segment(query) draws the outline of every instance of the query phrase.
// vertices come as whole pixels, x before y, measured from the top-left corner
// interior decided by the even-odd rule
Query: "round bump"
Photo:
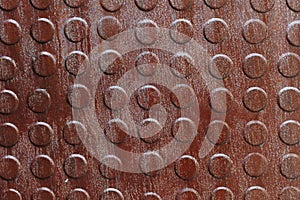
[[[12,19],[8,19],[1,23],[0,36],[1,41],[5,44],[10,45],[12,45],[18,43],[22,36],[22,31],[20,26],[18,22]]]
[[[174,138],[180,142],[184,142],[184,143],[192,141],[195,137],[197,133],[197,128],[192,120],[188,119],[190,118],[180,117],[182,118],[178,118],[174,123],[172,127],[172,134]]]
[[[225,5],[227,1],[228,0],[205,0],[206,5],[213,9],[219,9]]]
[[[2,90],[0,93],[0,113],[5,114],[10,114],[16,111],[18,107],[19,103],[19,100],[16,94],[13,92],[9,90]]]
[[[298,21],[295,21],[289,24],[287,30],[287,38],[291,45],[298,46],[300,46],[300,20],[296,20]]]
[[[266,92],[262,89],[258,87],[252,87],[247,90],[245,96],[244,94],[243,101],[244,105],[249,111],[254,112],[258,112],[264,110],[266,106],[267,102],[267,96]]]
[[[108,188],[106,189],[105,189],[101,195],[100,200],[114,199],[115,200],[124,200],[124,197],[122,193],[118,190],[114,188]]]
[[[244,138],[247,143],[253,146],[258,146],[264,144],[264,143],[266,140],[268,133],[267,126],[266,128],[265,124],[259,121],[251,121],[247,123],[244,129]]]
[[[279,57],[278,65],[278,69],[282,76],[289,78],[295,77],[299,74],[300,70],[300,56],[294,53],[289,53],[291,52],[281,55],[280,59]]]
[[[100,0],[100,2],[103,8],[108,11],[113,12],[120,10],[124,3],[124,0],[113,0],[115,1],[107,0]]]
[[[182,109],[190,107],[194,102],[196,97],[196,96],[193,90],[190,86],[183,84],[178,84],[172,89],[171,98],[172,103],[178,108]]]
[[[54,173],[54,169],[55,165],[54,162],[49,156],[45,155],[40,155],[36,157],[35,157],[30,166],[32,174],[36,177],[41,179],[45,179],[51,177]]]
[[[212,76],[218,79],[223,79],[228,78],[231,73],[232,68],[233,70],[233,61],[227,56],[223,54],[217,54],[212,58],[211,63],[209,66],[209,71]]]
[[[129,129],[125,122],[119,119],[111,119],[107,124],[104,130],[105,135],[111,143],[118,144],[124,143],[127,139],[128,135],[127,134],[129,131]]]
[[[300,92],[297,88],[291,87],[286,87],[282,89],[281,89],[278,95],[278,102],[281,109],[287,112],[290,112],[298,110],[300,107]]]
[[[255,79],[260,78],[264,75],[265,75],[267,67],[268,67],[267,64],[268,64],[266,58],[260,54],[254,53],[251,54],[247,56],[246,57],[244,62],[243,69],[244,73],[250,78]]]
[[[232,200],[234,199],[234,195],[232,191],[228,188],[224,187],[219,187],[217,188],[213,191],[211,196],[211,200],[224,200],[224,199],[228,200]]]
[[[32,195],[32,200],[43,200],[41,199],[50,200],[55,200],[55,195],[52,190],[48,189],[50,188],[43,187],[42,188],[38,188]]]
[[[19,138],[19,131],[17,127],[14,124],[10,123],[5,123],[0,126],[0,145],[4,147],[11,147],[15,145],[18,142]]]
[[[21,195],[17,190],[13,189],[9,189],[7,190],[3,193],[3,197],[2,195],[3,200],[13,200],[11,199],[16,200],[22,200],[22,196]]]
[[[87,36],[88,26],[87,22],[83,19],[78,17],[73,17],[66,22],[64,29],[65,34],[68,40],[75,43],[80,42],[86,38]]]
[[[42,147],[49,145],[51,142],[53,134],[53,130],[50,125],[44,122],[38,122],[29,128],[29,138],[30,140],[35,146]]]
[[[129,102],[129,98],[125,90],[122,88],[118,86],[112,86],[107,89],[109,90],[106,90],[104,100],[106,106],[112,110],[120,110],[125,107],[128,103]]]
[[[142,0],[135,0],[135,4],[136,4],[138,8],[144,11],[148,11],[153,10],[156,6],[158,2],[158,0],[146,0],[148,1]]]
[[[86,174],[87,170],[87,162],[85,158],[81,155],[77,154],[73,154],[67,158],[64,163],[64,170],[67,175],[72,178],[80,178],[84,176]]]
[[[280,138],[285,144],[290,145],[295,145],[299,143],[300,141],[300,123],[294,120],[290,120],[283,122],[280,126],[280,130],[279,134]]]
[[[256,11],[261,13],[265,13],[269,11],[274,7],[275,1],[276,0],[250,0],[251,7]]]
[[[0,8],[6,11],[11,11],[15,9],[19,6],[19,0],[0,0]]]
[[[121,172],[115,169],[120,169],[122,168],[122,164],[121,160],[117,157],[113,155],[111,155],[104,157],[101,161],[99,166],[99,170],[102,176],[107,179],[115,179],[119,177]]]
[[[55,58],[51,53],[43,51],[44,52],[40,52],[37,57],[33,59],[33,68],[35,73],[40,76],[44,77],[48,77],[52,75],[56,72],[57,69],[56,60]]]
[[[194,60],[189,54],[181,52],[177,53],[172,57],[170,65],[172,73],[176,76],[180,78],[185,78],[189,76],[193,73],[194,61]]]
[[[89,105],[90,101],[90,93],[87,87],[83,85],[77,84],[72,86],[71,86],[69,90],[68,96],[68,100],[71,106],[75,108],[80,109],[85,107]]]
[[[146,85],[139,88],[138,92],[137,101],[140,107],[144,109],[148,110],[153,106],[156,104],[160,103],[161,98],[161,94],[160,92],[155,86],[151,85]]]
[[[217,145],[221,145],[226,143],[228,142],[230,138],[231,132],[230,128],[227,123],[222,121],[217,120],[210,122],[206,136],[209,141],[213,144]],[[219,133],[217,133],[217,131],[222,131]]]
[[[102,39],[107,40],[111,40],[115,39],[115,38],[122,30],[122,26],[118,19],[112,16],[106,16],[102,18],[101,18],[98,24],[97,29],[99,35]]]
[[[154,152],[146,152],[140,157],[139,162],[140,169],[144,174],[149,176],[153,176],[157,174],[159,170],[153,171],[153,169],[162,169],[163,167],[163,159],[158,153]]]
[[[287,0],[287,4],[290,9],[296,12],[300,12],[300,4],[299,0]]]
[[[253,186],[249,188],[246,191],[245,196],[245,200],[266,200],[268,199],[268,195],[267,191],[263,188],[259,186]]]
[[[102,52],[99,57],[98,62],[99,69],[103,72],[108,75],[113,75],[117,73],[120,69],[121,65],[123,64],[123,60],[122,55],[118,52],[114,50],[107,50],[103,52]]]
[[[258,19],[250,19],[244,24],[243,29],[243,36],[246,41],[251,44],[257,44],[263,42],[263,41],[266,37],[267,33],[267,27],[265,23]],[[256,34],[253,34],[254,33]]]
[[[194,30],[193,26],[191,22],[185,19],[177,19],[171,24],[170,31],[170,35],[173,41],[177,43],[182,44],[189,42],[192,38],[194,34]]]
[[[30,109],[34,112],[39,113],[43,113],[47,112],[50,107],[51,103],[51,98],[48,92],[44,89],[36,89],[28,98],[28,105]]]
[[[280,170],[283,176],[289,179],[294,179],[299,177],[300,175],[300,160],[298,155],[296,154],[288,154],[284,155],[281,161]]]
[[[143,200],[162,200],[162,198],[157,194],[153,192],[149,192],[145,193],[142,199]]]
[[[4,156],[0,161],[0,176],[1,178],[9,181],[12,180],[16,179],[18,177],[21,165],[18,159],[13,156],[7,155],[9,156]]]
[[[138,41],[143,44],[146,45],[153,45],[158,38],[159,31],[158,33],[158,26],[154,21],[147,19],[145,20],[139,21],[137,24],[137,29],[136,27],[135,35]]]
[[[67,200],[90,200],[90,195],[85,190],[80,188],[75,188],[77,189],[73,189],[69,194],[68,193]]]
[[[34,8],[35,6],[35,8],[40,10],[44,10],[48,8],[49,8],[49,7],[53,2],[53,0],[30,0],[30,1]]]
[[[194,0],[169,0],[172,7],[177,10],[181,11],[185,10],[189,8],[193,5]]]
[[[279,200],[296,200],[300,199],[300,190],[298,188],[290,186],[283,188],[279,194]]]
[[[12,79],[16,76],[17,68],[15,61],[11,58],[6,56],[2,56],[1,58],[0,56],[0,80],[3,81],[7,81]]]
[[[138,132],[140,139],[147,143],[154,143],[161,139],[161,134],[159,134],[163,127],[161,125],[158,121],[152,118],[148,118],[143,120],[138,128]]]
[[[227,38],[229,37],[229,28],[226,22],[223,20],[219,18],[213,18],[209,20],[204,24],[204,35],[207,40],[212,43],[215,44],[219,43],[223,41]]]
[[[200,196],[198,192],[194,189],[190,188],[185,188],[176,193],[176,195],[175,199],[178,200],[200,200]]]
[[[48,42],[52,40],[54,36],[55,30],[54,24],[48,19],[44,18],[39,18],[31,27],[31,34],[32,36],[37,42],[44,43]]]
[[[64,1],[69,7],[74,8],[78,8],[82,6],[88,2],[88,0],[64,0]]]
[[[258,177],[264,174],[267,169],[268,162],[265,156],[262,155],[258,153],[251,153],[245,157],[243,165],[244,165],[244,169],[247,174],[252,177]]]
[[[223,179],[221,178],[226,178],[231,172],[232,165],[233,163],[229,156],[228,156],[224,154],[215,154],[215,155],[211,157],[208,168],[209,168],[209,170],[210,174],[216,178]]]
[[[190,180],[196,177],[197,173],[197,172],[199,169],[199,165],[197,161],[194,157],[187,155],[185,155],[180,158],[180,159],[176,161],[174,169],[175,169],[175,172],[178,177],[184,180]]]
[[[160,63],[159,62],[159,59],[157,55],[151,52],[147,51],[145,52],[141,52],[143,53],[139,54],[135,62],[136,67],[139,73],[144,76],[151,76],[155,74],[156,70],[156,64]]]
[[[80,133],[81,137],[83,134],[83,136],[87,135],[87,131],[85,126],[81,123],[77,121],[69,121],[71,122],[67,122],[67,123],[63,129],[63,137],[66,142],[71,145],[77,145],[81,143],[81,140],[78,133]]]
[[[214,111],[220,113],[225,113],[229,111],[232,107],[232,106],[234,99],[233,95],[232,94],[228,89],[224,88],[218,88],[214,90],[213,89],[210,100],[210,105],[213,110]],[[226,98],[226,101],[220,101],[220,99],[224,99],[222,98]]]
[[[73,51],[66,57],[65,62],[65,66],[68,72],[73,75],[75,76],[80,75],[84,73],[87,67],[89,60],[87,56],[87,55],[80,51]]]

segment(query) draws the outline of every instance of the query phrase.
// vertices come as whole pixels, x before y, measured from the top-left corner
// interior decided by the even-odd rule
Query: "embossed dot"
[[[57,69],[56,60],[55,58],[51,53],[43,51],[44,52],[40,52],[37,57],[33,58],[33,66],[34,72],[38,75],[43,77],[47,77],[53,75],[56,71]]]
[[[190,180],[196,177],[197,173],[197,172],[199,169],[199,165],[197,161],[194,157],[188,155],[184,155],[178,160],[176,162],[174,167],[176,175],[180,178],[184,180]]]
[[[18,22],[12,19],[10,19],[3,21],[1,24],[0,34],[0,38],[3,43],[8,45],[12,45],[18,43],[22,36],[22,31],[20,26]]]
[[[267,96],[266,92],[262,89],[258,87],[250,87],[246,92],[246,93],[243,98],[243,102],[245,107],[250,111],[254,112],[258,112],[264,110],[266,106],[267,102]]]
[[[86,190],[79,188],[75,188],[77,189],[73,189],[69,194],[68,193],[67,200],[90,200],[90,196],[87,191],[84,191]]]
[[[212,173],[210,174],[216,178],[221,178],[219,179],[226,178],[231,172],[231,170],[233,162],[232,161],[229,156],[228,156],[224,154],[215,154],[215,155],[211,157],[208,168],[209,168],[209,172]]]
[[[234,199],[234,195],[233,193],[229,188],[225,187],[219,187],[217,188],[213,191],[211,196],[211,200],[232,200]]]
[[[68,20],[67,21],[65,25],[64,30],[66,36],[69,41],[77,43],[77,42],[81,42],[83,40],[87,37],[88,26],[87,22],[83,19],[78,17],[74,17]]]
[[[146,0],[148,1],[142,0],[135,0],[135,2],[138,8],[144,11],[149,11],[155,8],[158,2],[158,0]]]
[[[45,155],[39,155],[35,157],[30,166],[31,170],[31,171],[35,177],[42,179],[45,179],[51,177],[54,173],[54,169],[55,165],[54,162],[49,156]]]
[[[10,123],[3,123],[0,127],[0,145],[4,147],[11,147],[15,145],[18,141],[19,139],[19,131],[17,127],[14,124]]]
[[[123,195],[118,189],[112,188],[108,188],[106,189],[105,189],[101,195],[100,200],[114,199],[115,200],[124,200],[124,196]]]
[[[215,44],[219,43],[223,41],[227,38],[229,37],[229,28],[226,22],[223,20],[219,18],[213,18],[209,20],[204,24],[204,35],[207,40],[212,43]]]
[[[43,113],[47,112],[50,107],[51,103],[51,98],[48,92],[44,89],[36,89],[28,98],[28,105],[30,109],[34,112],[39,113]]]
[[[146,45],[151,45],[155,43],[155,42],[158,38],[159,31],[158,30],[158,26],[154,21],[147,19],[145,20],[139,21],[137,24],[137,29],[136,27],[135,35],[138,41],[143,44]]]
[[[177,19],[171,24],[170,31],[170,35],[173,41],[177,43],[182,44],[189,42],[192,38],[194,34],[194,30],[193,26],[191,22],[185,19]]]
[[[109,141],[115,144],[119,144],[123,143],[128,139],[128,135],[127,134],[129,131],[127,124],[123,121],[119,119],[111,119],[107,124],[104,130],[104,132]]]
[[[147,118],[149,119],[145,119],[141,122],[139,127],[138,128],[138,132],[140,139],[147,143],[154,143],[158,141],[161,137],[160,131],[162,130],[162,127],[160,123],[156,120],[152,118]]]
[[[87,87],[83,85],[79,84],[74,84],[76,85],[71,86],[69,90],[68,96],[68,100],[71,106],[75,108],[80,109],[85,107],[89,105],[90,101],[90,93]]]
[[[139,88],[138,92],[137,101],[140,107],[144,108],[144,109],[148,110],[154,105],[160,103],[161,97],[160,91],[154,86],[152,85],[146,85]]]
[[[55,195],[52,190],[49,190],[51,189],[44,187],[40,187],[42,188],[38,188],[32,195],[32,200],[55,200]]]
[[[31,27],[31,34],[32,36],[37,42],[44,43],[48,42],[52,40],[55,32],[55,29],[54,25],[49,19],[45,18],[39,18]]]
[[[255,120],[247,123],[244,129],[244,137],[245,141],[251,145],[256,146],[262,145],[266,140],[268,133],[267,126],[266,128],[265,124],[259,121],[255,121]]]
[[[119,110],[123,108],[128,104],[129,98],[127,95],[126,91],[122,88],[118,86],[112,86],[107,89],[109,90],[106,90],[105,95],[104,102],[105,100],[105,105],[109,108],[113,110]]]
[[[172,7],[177,10],[181,10],[179,11],[185,10],[189,8],[193,5],[194,1],[195,0],[169,0]]]
[[[0,0],[0,6],[3,10],[7,11],[11,11],[15,9],[19,6],[19,0]]]
[[[291,44],[295,46],[300,46],[300,20],[296,20],[298,21],[294,21],[288,25],[287,32],[287,38],[290,43]]]
[[[274,7],[275,1],[276,0],[250,0],[251,7],[256,11],[261,13],[265,13],[269,11]]]
[[[150,176],[154,176],[154,175],[158,174],[159,170],[163,168],[163,159],[158,153],[149,151],[149,152],[144,153],[140,158],[139,160],[139,164],[141,172],[142,172],[146,175]]]
[[[300,175],[300,160],[298,155],[296,154],[294,154],[290,153],[292,154],[287,154],[282,157],[281,161],[280,170],[283,176],[289,179],[294,179],[299,177]]]
[[[286,53],[280,56],[278,63],[278,69],[282,76],[289,78],[295,77],[299,74],[300,70],[300,56],[294,53],[288,52],[290,53]]]
[[[63,137],[66,142],[71,145],[77,145],[81,143],[81,138],[83,138],[84,139],[87,134],[87,131],[85,126],[81,123],[77,121],[69,121],[71,122],[67,122],[67,123],[63,129]],[[78,136],[80,135],[81,137]]]
[[[101,160],[99,167],[99,170],[102,176],[106,178],[107,179],[115,179],[119,177],[120,175],[120,171],[118,170],[122,168],[122,164],[121,160],[117,157],[113,155],[110,155],[105,157]]]
[[[219,120],[215,120],[210,123],[206,134],[207,139],[212,143],[216,145],[220,145],[224,144],[229,141],[231,133],[231,132],[230,128],[227,123]]]
[[[3,199],[4,200],[22,200],[22,197],[20,193],[18,193],[20,192],[14,189],[9,189],[5,191],[2,197]]]
[[[11,58],[7,56],[3,56],[1,57],[0,58],[0,80],[3,81],[7,81],[12,79],[16,76],[17,68],[15,61]]]
[[[98,62],[99,67],[101,71],[108,75],[113,75],[119,72],[120,70],[121,65],[123,64],[123,60],[122,55],[118,52],[114,50],[107,50],[103,52],[102,52],[99,57]]]
[[[249,188],[246,191],[245,196],[245,200],[266,200],[268,199],[268,195],[267,191],[263,188],[259,186],[253,186]]]
[[[300,141],[300,123],[294,120],[290,120],[283,122],[280,126],[280,128],[279,135],[282,141],[288,145],[294,145],[299,143]]]
[[[102,18],[101,18],[99,22],[98,23],[97,30],[100,37],[105,40],[111,40],[115,39],[118,34],[122,31],[122,26],[118,19],[112,16],[106,16]]]
[[[145,193],[142,199],[143,200],[162,200],[162,198],[157,194],[153,192],[149,192]]]
[[[51,142],[53,134],[53,130],[50,125],[44,122],[38,122],[29,128],[29,138],[31,142],[35,145],[39,147],[43,147],[49,145]]]
[[[195,101],[196,96],[193,89],[189,86],[184,84],[178,84],[172,89],[171,98],[172,103],[178,108],[180,108],[182,109],[190,107]]]
[[[197,128],[192,120],[188,119],[190,118],[180,117],[182,118],[178,118],[174,123],[172,127],[172,134],[175,139],[181,142],[189,142],[193,140],[197,133]]]
[[[233,61],[227,56],[223,54],[217,54],[212,58],[211,63],[209,66],[209,71],[212,76],[218,79],[223,79],[228,78],[231,73],[232,68],[233,70]]]
[[[67,70],[70,74],[75,75],[75,76],[80,75],[84,73],[86,69],[89,64],[89,60],[87,56],[87,55],[80,51],[73,51],[66,57],[65,62],[65,66]]]
[[[87,0],[64,0],[65,3],[70,7],[74,8],[78,8],[84,5],[89,1]]]
[[[198,192],[194,189],[190,188],[185,188],[181,190],[176,193],[176,195],[175,199],[178,200],[200,200],[200,196]]]
[[[147,51],[145,51],[138,55],[138,56],[135,62],[136,67],[139,73],[144,76],[151,76],[155,74],[156,70],[156,64],[160,63],[159,62],[159,59],[157,55],[151,52]]]
[[[17,109],[19,105],[19,100],[17,96],[13,91],[7,90],[2,90],[0,93],[0,113],[5,114],[10,114],[17,110]]]
[[[103,8],[108,11],[113,12],[120,10],[124,3],[124,0],[100,0],[100,2]]]
[[[286,87],[282,89],[281,89],[278,95],[278,102],[281,109],[287,112],[290,112],[298,110],[300,107],[300,92],[297,88],[291,87]]]
[[[268,64],[266,58],[260,54],[254,53],[247,55],[244,62],[243,69],[244,73],[250,78],[255,79],[260,78],[266,73],[267,65]]]
[[[178,52],[180,53],[177,53],[172,57],[171,62],[170,64],[172,73],[176,76],[180,78],[185,78],[189,76],[193,73],[194,61],[192,57],[188,54],[183,52]]]
[[[210,8],[214,9],[218,9],[222,7],[226,4],[227,0],[205,0],[206,6],[207,4]]]
[[[288,187],[283,188],[279,194],[279,200],[296,200],[300,199],[300,190],[298,188],[290,186],[286,186]]]
[[[292,10],[296,12],[300,12],[300,1],[298,0],[286,0],[287,2],[288,7]]]
[[[49,8],[49,7],[53,2],[53,0],[30,0],[32,5],[37,9],[41,10],[45,10],[45,9]]]
[[[262,155],[258,153],[250,153],[252,154],[247,155],[244,160],[244,169],[247,174],[252,177],[258,177],[264,174],[267,169],[268,162],[265,156]]]
[[[258,19],[250,19],[244,24],[243,29],[243,36],[246,41],[251,44],[257,44],[263,42],[263,41],[266,37],[267,33],[267,27],[265,23]]]
[[[232,94],[228,89],[224,88],[217,88],[212,91],[212,92],[210,100],[210,105],[214,112],[223,113],[229,112],[232,107],[232,103],[233,105],[234,98]]]
[[[86,173],[87,169],[87,162],[86,160],[82,155],[78,154],[73,154],[67,158],[64,163],[64,168],[65,172],[69,177],[74,178],[79,178],[83,177]]]
[[[8,155],[1,158],[0,163],[0,177],[4,179],[10,181],[8,180],[13,180],[17,178],[18,177],[21,166],[21,165],[18,159],[13,156],[9,155]]]

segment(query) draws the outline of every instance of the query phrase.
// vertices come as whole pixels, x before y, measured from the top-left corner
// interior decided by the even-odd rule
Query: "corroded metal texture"
[[[179,200],[190,199],[227,199],[263,200],[268,199],[300,200],[300,146],[300,92],[299,87],[300,55],[300,0],[80,0],[0,0],[0,181],[0,200],[39,199],[107,199],[111,200],[124,199]],[[204,62],[198,65],[194,57],[184,52],[169,52],[147,47],[158,41],[156,34],[144,35],[138,31],[131,36],[139,43],[148,46],[125,54],[115,51],[101,51],[103,42],[116,40],[123,32],[136,28],[146,27],[170,29],[170,38],[179,46],[194,41],[206,51],[208,63]],[[98,122],[104,131],[97,134],[104,135],[108,143],[125,151],[140,154],[139,169],[134,173],[130,173],[128,163],[122,156],[109,154],[100,159],[92,155],[86,144],[93,144],[87,123],[74,119],[74,110],[79,110],[88,105],[90,101],[94,102]],[[92,64],[91,54],[95,48],[99,48],[96,54],[101,61],[97,64],[101,76],[94,101],[91,98],[89,88],[76,84],[76,77],[84,76]],[[187,81],[190,85],[182,84],[169,88],[154,81],[156,66],[142,65],[151,63],[169,65],[175,78]],[[149,82],[130,94],[118,84],[126,72],[134,69]],[[191,140],[187,149],[171,163],[166,164],[167,158],[156,152],[175,138],[179,145]],[[223,84],[211,91],[202,78],[194,69],[207,69],[211,79]],[[186,109],[195,115],[197,109],[192,108],[194,93],[200,114],[193,117],[199,122],[181,115]],[[135,130],[126,121],[123,115],[126,105],[136,125]],[[199,154],[203,141],[215,147],[206,154]],[[212,119],[213,113],[222,113],[226,120]],[[162,166],[157,171],[147,170],[150,165]],[[114,65],[104,66],[108,59],[115,59]],[[71,97],[75,92],[80,97],[77,102]],[[217,101],[223,97],[227,97],[225,102]],[[186,36],[176,35],[176,30]],[[129,45],[125,38],[122,44]],[[90,142],[85,142],[85,134]],[[101,151],[102,145],[95,148]],[[160,105],[165,108],[162,113]],[[180,134],[174,134],[178,129]],[[216,134],[221,129],[220,135]]]

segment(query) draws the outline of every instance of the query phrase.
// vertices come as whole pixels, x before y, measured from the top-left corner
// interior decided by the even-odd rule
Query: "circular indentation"
[[[16,74],[17,68],[15,61],[11,58],[7,56],[4,56],[0,57],[0,80],[2,81],[6,81],[10,80],[14,78]]]
[[[298,21],[295,21],[289,24],[287,30],[287,38],[290,43],[291,44],[295,46],[300,46],[300,20],[296,20]]]
[[[249,188],[246,191],[245,196],[245,200],[266,200],[268,199],[268,195],[267,191],[263,188],[259,186],[253,186]]]
[[[122,88],[118,86],[112,86],[107,89],[109,90],[106,90],[105,95],[104,102],[105,100],[105,105],[109,108],[113,110],[119,110],[123,108],[128,104],[129,98],[127,95],[126,91]]]
[[[88,65],[89,60],[87,56],[87,55],[80,51],[73,51],[67,56],[65,62],[65,66],[68,72],[73,75],[75,76],[80,75],[84,73]]]
[[[159,170],[152,170],[155,169],[162,169],[163,167],[163,159],[158,153],[154,152],[145,152],[147,153],[143,153],[139,160],[139,164],[141,172],[143,172],[145,175],[152,176],[157,174]]]
[[[146,45],[153,45],[158,38],[159,31],[158,33],[158,26],[154,21],[147,19],[145,20],[139,21],[137,24],[137,29],[136,27],[135,35],[138,41],[143,44]]]
[[[153,192],[149,192],[145,193],[142,199],[143,200],[162,200],[162,198],[157,194]]]
[[[120,10],[124,3],[124,0],[100,0],[100,2],[103,8],[108,11],[113,12]]]
[[[89,105],[90,101],[90,93],[87,87],[83,85],[77,84],[72,86],[71,86],[69,90],[68,96],[68,100],[71,106],[75,108],[80,109],[85,107]]]
[[[174,9],[182,11],[182,10],[186,10],[187,9],[193,5],[194,0],[169,0],[171,5]]]
[[[262,145],[265,141],[267,137],[268,133],[267,126],[266,128],[265,124],[259,121],[251,121],[247,123],[244,129],[244,137],[245,141],[251,145],[256,146]]]
[[[33,194],[32,196],[32,200],[55,200],[55,195],[52,190],[48,189],[50,188],[43,187],[42,188],[38,188]]]
[[[153,9],[154,9],[158,2],[158,0],[146,0],[148,1],[142,0],[135,0],[135,2],[138,8],[144,11],[149,11]]]
[[[154,143],[161,139],[161,134],[159,134],[163,127],[161,125],[158,121],[152,118],[148,118],[143,120],[138,128],[138,132],[140,139],[147,143]]]
[[[229,127],[227,123],[219,120],[215,120],[210,123],[208,129],[206,136],[209,141],[213,144],[217,145],[221,145],[224,144],[229,141],[231,133],[230,127]],[[219,132],[216,131],[221,131]]]
[[[47,9],[53,2],[53,0],[30,0],[31,3],[36,9],[43,10]]]
[[[187,155],[185,155],[180,158],[180,159],[176,161],[174,169],[177,176],[184,180],[190,180],[196,177],[197,173],[199,169],[199,165],[197,161],[194,157]]]
[[[19,138],[19,131],[17,127],[14,124],[10,123],[5,123],[0,126],[0,145],[4,147],[11,147],[15,145],[18,142]]]
[[[190,107],[195,101],[196,96],[193,89],[189,86],[184,84],[178,84],[172,89],[171,98],[172,103],[178,108],[182,109]]]
[[[296,154],[287,154],[285,155],[284,155],[281,161],[281,165],[280,168],[282,175],[289,179],[294,179],[299,177],[300,175],[300,160],[298,155]]]
[[[213,90],[211,96],[210,101],[210,105],[213,110],[214,111],[220,113],[225,113],[229,111],[232,107],[232,106],[234,99],[233,95],[232,94],[228,89],[224,88],[218,88]],[[223,99],[225,100],[222,100]]]
[[[73,17],[66,22],[64,29],[65,34],[68,40],[72,42],[80,42],[87,37],[88,26],[87,22],[83,19],[78,17]]]
[[[87,131],[85,126],[81,123],[77,121],[70,121],[69,123],[68,121],[63,130],[63,137],[65,141],[69,144],[73,145],[77,145],[81,143],[81,140],[79,136],[83,136],[87,135]]]
[[[20,26],[18,22],[12,19],[10,19],[3,21],[1,24],[0,34],[0,38],[3,43],[8,45],[12,45],[18,43],[22,36],[22,31]],[[1,1],[5,1],[7,0],[3,0]]]
[[[74,8],[78,8],[82,6],[88,2],[88,0],[64,0],[65,3],[70,7]]]
[[[51,98],[48,92],[44,89],[36,89],[28,98],[28,105],[30,109],[34,112],[39,113],[43,113],[47,112],[50,107],[51,103]]]
[[[227,56],[223,54],[217,54],[212,58],[211,63],[209,66],[209,71],[212,76],[218,79],[224,79],[228,77],[231,73],[231,71],[233,68],[233,61]]]
[[[87,169],[87,162],[85,158],[82,155],[78,154],[73,154],[67,158],[64,163],[64,170],[67,175],[72,178],[79,178],[83,177],[86,173]]]
[[[73,189],[69,194],[68,193],[67,200],[90,200],[90,195],[85,190],[80,188],[75,188],[77,189]]]
[[[109,141],[115,144],[119,144],[124,143],[127,139],[129,131],[128,127],[125,122],[119,119],[111,119],[107,124],[104,130],[104,132]]]
[[[290,9],[296,12],[300,12],[300,1],[298,0],[287,0],[287,4]]]
[[[44,18],[39,18],[31,27],[31,34],[32,36],[37,42],[44,43],[48,42],[52,40],[55,32],[55,28],[53,23],[48,19]]]
[[[154,86],[152,85],[146,85],[139,88],[138,92],[137,101],[140,107],[145,109],[148,110],[153,106],[156,104],[160,103],[161,97],[160,91]]]
[[[33,66],[34,72],[38,75],[43,77],[47,77],[53,75],[56,71],[57,69],[56,60],[55,58],[51,53],[43,51],[44,52],[40,52],[37,57],[33,58]]]
[[[122,193],[118,190],[114,188],[109,188],[105,189],[101,195],[100,200],[106,200],[110,199],[117,200],[124,200],[124,197]]]
[[[182,52],[178,52],[180,53],[177,53],[172,57],[170,65],[172,72],[174,75],[180,78],[185,78],[189,76],[193,73],[194,61],[194,60],[189,54]]]
[[[182,118],[178,118],[174,123],[172,127],[172,134],[175,139],[181,142],[188,142],[193,141],[197,133],[197,128],[192,120],[188,119],[190,118],[180,117]]]
[[[55,165],[54,162],[49,156],[45,155],[40,155],[36,157],[35,157],[31,164],[30,169],[31,167],[31,171],[35,177],[42,179],[45,179],[51,177],[54,173],[54,169]]]
[[[3,10],[10,11],[11,11],[17,8],[19,4],[19,0],[0,0],[0,6]]]
[[[213,191],[211,196],[211,200],[232,200],[234,199],[234,195],[232,191],[228,188],[224,187],[219,187],[217,188]]]
[[[267,65],[267,61],[265,57],[260,54],[254,53],[251,54],[247,56],[246,57],[244,62],[243,69],[244,73],[250,78],[255,79],[260,78],[266,73]]]
[[[251,44],[257,44],[263,42],[263,41],[266,37],[267,33],[267,27],[265,23],[258,19],[250,19],[244,24],[243,29],[243,36],[246,41]]]
[[[229,37],[229,28],[226,22],[223,20],[219,18],[213,18],[209,20],[204,24],[204,35],[207,40],[212,43],[215,44],[219,43],[223,41],[227,38]]]
[[[278,69],[281,74],[285,77],[290,78],[295,77],[299,74],[300,70],[300,56],[294,53],[289,53],[291,52],[281,55],[280,59],[279,57],[278,65]]]
[[[258,153],[252,153],[248,155],[247,155],[244,160],[244,169],[246,173],[250,176],[254,177],[258,177],[264,174],[264,173],[267,169],[268,162],[265,156],[262,155]]]
[[[13,92],[9,90],[2,90],[0,93],[0,113],[5,114],[10,114],[17,110],[19,104],[19,100],[16,94]]]
[[[98,24],[97,29],[99,35],[102,39],[107,40],[111,40],[115,39],[115,38],[122,30],[122,26],[118,19],[112,16],[106,16],[102,18],[101,18]]]
[[[300,190],[298,188],[290,186],[283,188],[279,194],[279,200],[296,200],[300,199]]]
[[[0,163],[0,177],[6,180],[12,180],[16,179],[19,174],[19,172],[21,165],[18,159],[13,156],[9,155],[8,155],[1,158]]]
[[[177,43],[182,44],[189,42],[192,38],[194,34],[194,30],[193,26],[191,22],[185,19],[177,19],[171,24],[170,31],[170,35],[173,41]]]
[[[123,62],[123,60],[122,55],[118,52],[114,50],[107,50],[103,52],[102,52],[98,60],[98,65],[101,71],[108,75],[113,75],[117,73],[120,69]]]
[[[42,147],[49,145],[51,142],[53,134],[53,130],[50,125],[44,122],[38,122],[29,128],[29,138],[30,140],[35,146]]]
[[[258,112],[265,109],[267,102],[267,96],[266,92],[262,89],[258,87],[250,87],[246,92],[246,93],[243,98],[243,102],[245,107],[250,111],[254,112]]]
[[[214,9],[218,9],[222,7],[226,4],[227,0],[205,0],[206,6],[207,4],[210,8]]]
[[[100,163],[99,168],[101,175],[107,179],[115,179],[119,177],[120,173],[121,172],[115,169],[120,169],[122,168],[122,164],[121,160],[117,157],[113,155],[110,155],[103,158]]]
[[[293,87],[286,87],[282,89],[281,89],[278,95],[278,102],[281,109],[287,112],[290,112],[298,110],[300,107],[300,92],[297,88]]]
[[[141,52],[143,53],[139,54],[135,62],[136,67],[139,73],[144,76],[151,76],[155,74],[156,70],[156,66],[159,62],[159,59],[157,55],[151,52],[147,51],[145,52]]]
[[[251,7],[256,11],[261,13],[265,13],[269,11],[274,7],[275,1],[276,0],[250,0]]]
[[[294,145],[299,143],[300,141],[300,123],[294,120],[290,120],[283,122],[280,126],[280,128],[279,135],[282,141],[288,145]]]
[[[175,199],[178,200],[200,200],[200,196],[198,192],[194,189],[190,188],[185,188],[176,193],[176,195]]]
[[[211,157],[208,168],[209,168],[209,172],[212,173],[210,174],[216,178],[226,178],[231,172],[232,165],[233,163],[229,156],[228,156],[224,154],[215,154],[215,155]]]
[[[22,200],[22,196],[21,195],[17,190],[13,189],[10,189],[6,190],[3,194],[2,198],[4,199],[2,200]]]

